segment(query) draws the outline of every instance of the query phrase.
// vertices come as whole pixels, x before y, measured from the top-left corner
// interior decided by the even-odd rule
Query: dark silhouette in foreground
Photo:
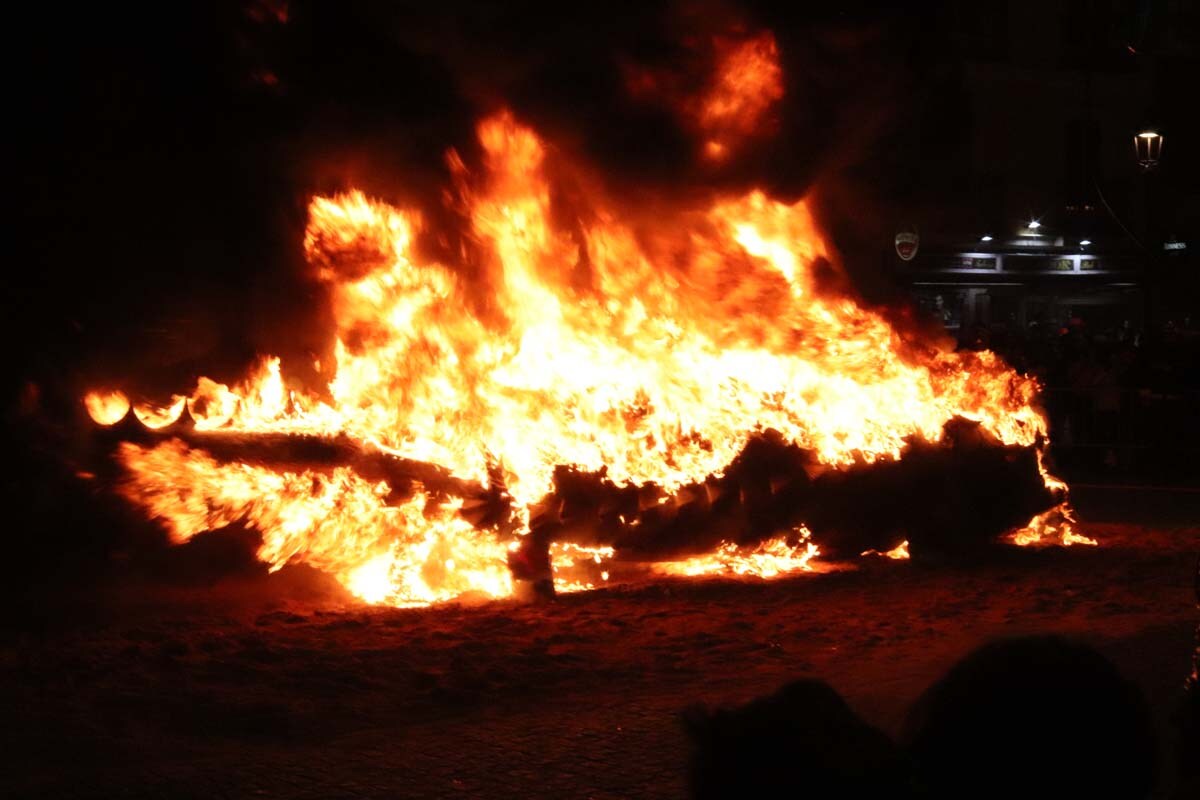
[[[860,797],[899,798],[1144,798],[1155,786],[1156,742],[1148,705],[1137,687],[1122,677],[1108,659],[1089,647],[1054,637],[1030,637],[989,643],[968,655],[923,694],[909,711],[901,747],[857,717],[838,694],[824,682],[803,679],[737,709],[712,712],[692,708],[684,717],[693,746],[689,777],[693,798],[776,797],[809,798]]]
[[[970,654],[927,690],[910,711],[904,737],[912,759],[914,784],[927,797],[1091,797],[1144,798],[1153,787],[1156,763],[1155,735],[1148,707],[1138,687],[1124,678],[1110,661],[1094,649],[1056,637],[1031,637],[989,643]]]
[[[683,716],[694,747],[689,773],[692,796],[700,800],[720,798],[827,797],[899,797],[905,782],[901,755],[893,742],[884,734],[863,722],[831,687],[821,681],[806,679],[791,683],[770,696],[758,699],[738,709],[710,711],[695,706]]]

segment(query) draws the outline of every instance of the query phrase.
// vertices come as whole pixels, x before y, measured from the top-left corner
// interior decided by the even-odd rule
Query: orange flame
[[[909,547],[909,542],[905,540],[892,549],[887,551],[879,551],[874,549],[870,549],[862,552],[860,556],[866,556],[870,555],[883,557],[894,560],[907,560],[910,558]]]
[[[813,571],[809,562],[819,554],[817,546],[810,541],[810,532],[802,526],[797,531],[799,541],[795,544],[790,543],[787,536],[776,537],[751,547],[741,547],[732,543],[723,543],[712,553],[677,561],[663,562],[655,566],[662,574],[680,576],[700,576],[729,575],[771,578],[798,571]]]
[[[905,342],[882,316],[846,298],[820,294],[813,267],[832,257],[805,201],[783,203],[757,191],[658,216],[650,227],[624,216],[593,189],[569,230],[555,224],[545,145],[505,112],[479,124],[485,170],[470,176],[456,154],[449,155],[470,243],[458,265],[438,264],[417,247],[422,217],[357,193],[313,199],[304,245],[308,258],[330,289],[336,329],[334,377],[323,394],[286,386],[279,358],[266,358],[246,381],[232,388],[203,377],[185,404],[196,431],[342,436],[376,452],[441,466],[456,477],[486,485],[499,473],[517,509],[517,535],[527,532],[529,509],[551,490],[556,465],[599,471],[619,485],[656,483],[668,492],[722,473],[753,435],[771,428],[832,466],[899,458],[911,435],[937,442],[948,419],[971,418],[1005,443],[1031,446],[1045,438],[1046,422],[1033,405],[1038,386],[988,353],[950,353]],[[366,481],[346,466],[327,472],[281,472],[241,463],[219,463],[203,451],[170,440],[150,449],[124,444],[117,455],[130,474],[123,493],[165,523],[177,541],[241,519],[264,533],[260,557],[274,568],[299,560],[333,573],[362,598],[401,605],[433,602],[470,593],[500,597],[512,591],[499,536],[473,528],[448,504],[420,492],[394,506],[388,485]],[[717,553],[664,568],[677,574],[777,574],[807,567],[816,546],[792,547],[779,538],[746,552],[725,544]],[[98,423],[115,423],[112,396],[90,393],[87,406]],[[612,555],[558,546],[557,561]],[[595,576],[562,575],[563,589],[597,585]]]
[[[130,409],[130,403],[128,397],[120,391],[111,391],[98,390],[89,392],[85,395],[84,402],[86,408],[93,421],[100,425],[111,426],[122,420],[128,413]]]
[[[713,160],[721,160],[727,155],[732,145],[743,139],[764,133],[764,120],[771,107],[784,96],[783,76],[778,59],[778,48],[773,34],[768,31],[742,41],[717,40],[718,63],[716,78],[713,85],[701,101],[698,111],[699,124],[709,137],[705,143],[705,156]]]
[[[155,430],[167,427],[177,421],[182,416],[187,398],[181,395],[174,395],[170,402],[164,405],[159,405],[151,403],[138,403],[133,406],[133,410],[136,417],[143,425],[150,429]]]
[[[1057,544],[1063,546],[1078,544],[1094,546],[1098,545],[1097,540],[1078,533],[1076,529],[1078,524],[1074,517],[1073,511],[1068,504],[1063,503],[1032,518],[1025,526],[1011,534],[1010,539],[1012,543],[1022,546]]]
[[[778,126],[771,112],[785,94],[777,41],[769,30],[751,34],[690,37],[682,44],[696,57],[683,60],[687,67],[643,67],[627,64],[624,69],[627,89],[636,99],[668,105],[684,125],[702,141],[700,156],[711,162],[722,162],[749,140],[772,134]],[[697,65],[702,65],[703,74],[691,74]]]
[[[503,545],[457,516],[458,498],[437,505],[422,491],[397,506],[387,504],[390,489],[385,482],[370,483],[343,466],[329,472],[278,472],[262,467],[239,463],[224,464],[173,439],[148,449],[126,442],[119,447],[119,457],[131,473],[121,492],[165,524],[173,540],[180,543],[199,533],[242,521],[263,531],[263,542],[257,555],[275,571],[290,561],[301,561],[334,574],[355,593],[371,602],[386,601],[396,606],[423,605],[471,593],[495,597],[508,595],[512,588]]]

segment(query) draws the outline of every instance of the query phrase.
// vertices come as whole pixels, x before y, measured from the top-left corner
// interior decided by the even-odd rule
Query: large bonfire
[[[568,471],[641,496],[640,506],[670,503],[723,475],[752,441],[766,432],[832,470],[901,459],[914,441],[939,443],[952,419],[970,420],[1001,444],[1040,451],[1047,434],[1045,417],[1034,406],[1038,386],[987,352],[950,353],[899,332],[879,313],[823,288],[817,273],[834,261],[806,201],[782,202],[759,190],[637,217],[608,198],[531,129],[501,111],[477,125],[483,166],[471,171],[453,150],[447,155],[454,186],[445,195],[466,234],[452,264],[427,256],[421,212],[352,193],[312,199],[304,245],[309,262],[329,288],[336,325],[336,363],[317,366],[331,380],[318,392],[293,384],[278,358],[266,357],[243,383],[230,387],[202,377],[192,393],[160,404],[134,403],[136,419],[163,438],[122,442],[116,452],[125,476],[118,491],[165,525],[176,542],[239,521],[262,531],[260,558],[274,568],[299,561],[330,572],[367,601],[416,606],[476,593],[500,598],[514,592],[512,565]],[[800,522],[750,543],[719,542],[708,552],[661,565],[675,574],[744,573],[770,575],[805,568],[816,549]],[[329,441],[356,453],[354,461],[336,466],[279,465],[216,453],[230,439]],[[607,580],[615,548],[592,537],[548,546],[563,590]],[[96,390],[85,399],[93,420],[111,426],[126,416],[131,406],[122,393]],[[394,480],[361,464],[424,464],[435,478]],[[702,108],[723,121],[703,152],[724,154],[738,140],[721,108]],[[1022,532],[1026,542],[1047,530],[1070,542],[1069,524],[1052,530],[1040,518]],[[620,514],[613,525],[636,537],[637,515]],[[564,577],[579,562],[592,565],[582,579]],[[477,510],[483,496],[501,512]],[[1048,489],[1064,488],[1041,470]]]

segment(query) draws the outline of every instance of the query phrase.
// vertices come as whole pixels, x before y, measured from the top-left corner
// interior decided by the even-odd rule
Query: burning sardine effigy
[[[457,252],[424,245],[439,236],[419,209],[397,207],[357,192],[312,199],[304,245],[309,264],[328,288],[336,325],[335,362],[315,365],[328,382],[319,390],[295,384],[278,358],[268,357],[237,386],[200,378],[194,390],[159,402],[131,402],[121,390],[97,388],[85,398],[91,418],[115,431],[114,454],[123,472],[116,490],[166,527],[175,542],[239,521],[262,532],[259,557],[274,568],[297,561],[328,571],[365,600],[417,606],[470,594],[509,596],[518,581],[554,575],[560,591],[606,582],[626,562],[648,563],[669,574],[778,574],[806,568],[819,549],[844,554],[903,545],[953,551],[1019,528],[1018,541],[1081,541],[1071,529],[1063,485],[1045,471],[1046,420],[1036,407],[1037,385],[988,352],[949,352],[894,327],[884,316],[817,278],[837,265],[806,201],[783,202],[758,189],[645,214],[628,209],[510,112],[498,112],[477,125],[482,163],[470,168],[453,149],[446,154],[453,181],[445,200],[460,227]],[[733,143],[736,129],[723,129],[714,156]]]

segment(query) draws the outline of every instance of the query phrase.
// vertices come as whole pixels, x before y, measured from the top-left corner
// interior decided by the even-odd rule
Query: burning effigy
[[[1048,424],[1037,406],[1038,385],[988,352],[953,352],[904,330],[820,277],[838,264],[807,200],[779,200],[761,189],[634,213],[509,111],[498,111],[477,124],[481,163],[473,167],[451,149],[445,204],[464,232],[454,248],[428,248],[422,240],[441,236],[426,214],[354,191],[312,198],[304,244],[308,264],[328,289],[336,326],[335,361],[313,365],[328,382],[320,388],[299,385],[279,358],[268,356],[236,386],[201,377],[192,391],[153,401],[131,401],[119,389],[95,389],[84,400],[92,420],[121,432],[112,452],[123,473],[115,490],[166,528],[176,543],[238,521],[262,532],[258,557],[274,569],[301,562],[330,573],[362,599],[395,605],[423,605],[470,595],[508,597],[520,582],[551,580],[559,591],[600,586],[633,562],[672,575],[736,574],[770,576],[808,569],[819,551],[901,553],[1012,533],[1019,543],[1084,540],[1071,527],[1064,487],[1042,465]],[[707,158],[720,159],[747,134],[742,128],[781,92],[771,41],[756,39],[727,58],[735,73],[718,82],[710,101],[689,107]],[[978,533],[962,532],[965,515],[977,520]],[[914,492],[936,501],[913,505]]]

